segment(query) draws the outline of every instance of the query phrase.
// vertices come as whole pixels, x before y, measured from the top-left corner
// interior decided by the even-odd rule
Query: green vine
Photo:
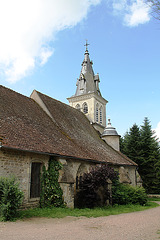
[[[58,207],[63,206],[63,197],[62,199],[63,192],[58,181],[59,175],[59,171],[62,167],[60,163],[55,159],[52,156],[49,160],[48,164],[48,168],[47,170],[45,166],[43,166],[41,180],[41,186],[40,203],[40,207],[53,207],[51,206]]]

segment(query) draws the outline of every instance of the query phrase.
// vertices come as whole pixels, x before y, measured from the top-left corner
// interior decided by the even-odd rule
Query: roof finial
[[[83,46],[86,46],[86,51],[88,51],[88,45],[91,45],[89,44],[88,44],[88,40],[86,38],[86,44]]]
[[[111,120],[109,116],[108,121],[108,126],[111,126]]]

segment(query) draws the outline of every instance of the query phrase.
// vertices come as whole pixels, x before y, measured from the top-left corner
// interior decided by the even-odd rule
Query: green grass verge
[[[148,198],[148,201],[160,201],[160,198],[158,197],[151,197],[153,198]]]
[[[128,213],[132,212],[141,211],[159,206],[157,203],[153,202],[148,202],[145,206],[137,205],[116,205],[112,207],[110,206],[102,208],[88,209],[79,209],[59,208],[54,208],[56,207],[50,208],[36,208],[25,210],[21,210],[19,211],[19,215],[17,219],[22,219],[36,217],[58,218],[63,218],[67,216],[81,217],[82,216],[90,218],[91,217],[99,217],[104,216],[115,215],[124,213]],[[2,218],[0,218],[0,221],[2,221]]]
[[[37,208],[25,210],[19,212],[19,218],[23,219],[24,218],[39,217],[58,218],[62,218],[68,216],[81,217],[79,216],[92,217],[99,217],[104,216],[115,215],[123,213],[127,213],[132,212],[145,210],[151,208],[156,207],[159,205],[156,203],[152,202],[148,202],[146,206],[134,205],[116,205],[112,207],[110,206],[102,208],[88,209],[79,209],[59,208]]]

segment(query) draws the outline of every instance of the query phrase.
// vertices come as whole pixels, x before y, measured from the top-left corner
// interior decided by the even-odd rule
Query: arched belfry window
[[[78,110],[80,110],[80,104],[77,104],[75,108]]]
[[[102,119],[102,105],[100,108],[100,123],[101,125],[103,120]]]
[[[100,121],[99,120],[99,106],[97,102],[96,107],[96,122]]]
[[[86,115],[88,112],[88,106],[86,102],[83,104],[83,111]]]

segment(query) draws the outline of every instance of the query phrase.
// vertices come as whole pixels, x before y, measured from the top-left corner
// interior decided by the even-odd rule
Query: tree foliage
[[[145,118],[143,124],[140,128],[135,124],[131,127],[129,132],[125,134],[124,138],[121,141],[121,151],[138,164],[138,170],[141,177],[143,181],[143,185],[147,192],[150,193],[159,193],[160,191],[160,149],[158,139],[154,136],[154,132],[153,132],[149,121],[148,118]]]
[[[43,166],[43,172],[41,178],[41,188],[40,203],[40,207],[50,207],[52,206],[59,207],[63,205],[63,201],[62,197],[63,193],[58,181],[59,175],[59,170],[61,169],[61,165],[60,164],[56,159],[52,158],[51,157],[48,164],[48,168],[47,170],[45,166]]]
[[[151,11],[151,13],[153,17],[159,20],[160,20],[160,0],[146,0],[146,3],[149,7],[150,5]]]
[[[130,128],[130,131],[126,133],[123,139],[123,149],[120,150],[124,153],[130,158],[137,163],[139,162],[140,157],[141,153],[141,149],[140,142],[141,141],[140,136],[140,131],[139,127],[135,124]]]

